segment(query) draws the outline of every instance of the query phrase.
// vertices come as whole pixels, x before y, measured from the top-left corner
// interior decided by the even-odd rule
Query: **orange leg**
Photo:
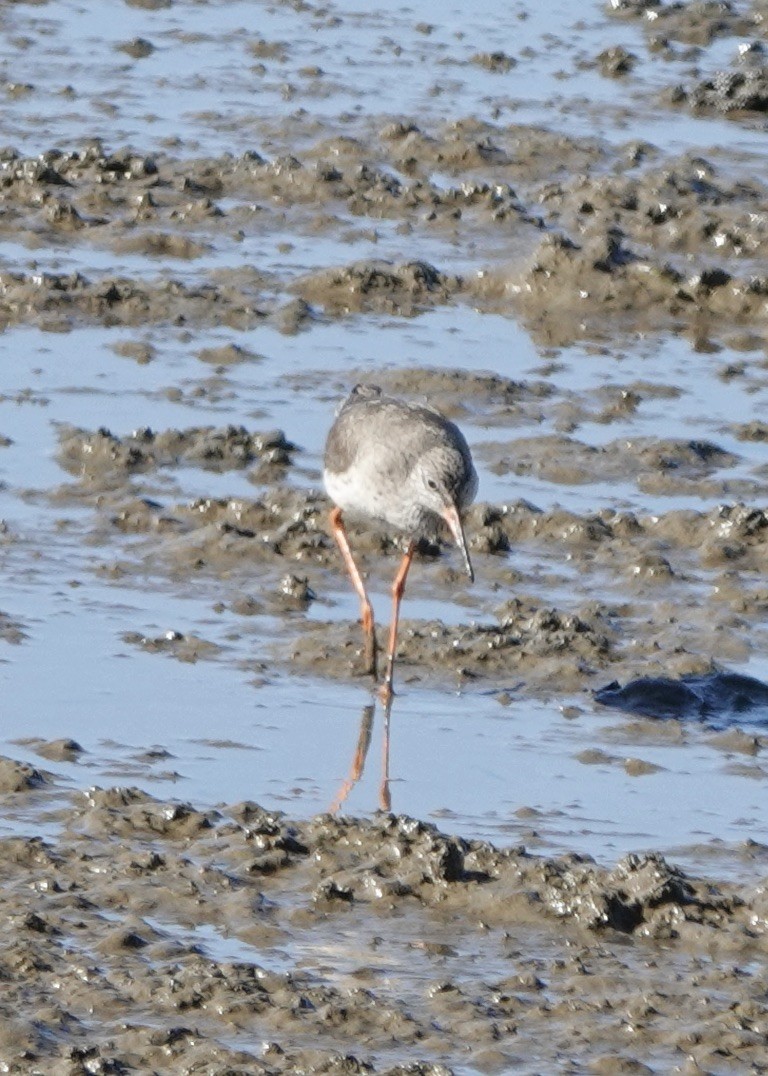
[[[365,662],[365,672],[376,678],[377,674],[377,650],[373,612],[362,578],[352,555],[342,518],[342,510],[337,507],[330,512],[330,521],[333,534],[338,545],[354,588],[361,602],[361,617],[365,640],[364,658]]]
[[[380,690],[380,697],[386,703],[391,697],[393,693],[393,678],[401,600],[404,592],[407,577],[416,548],[416,543],[413,540],[409,543],[392,587],[393,605],[392,617],[389,634],[387,669],[385,678]]]

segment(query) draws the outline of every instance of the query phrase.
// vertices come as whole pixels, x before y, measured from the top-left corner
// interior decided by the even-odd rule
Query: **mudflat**
[[[0,980],[0,1067],[11,1073],[398,1073],[765,1072],[768,834],[765,823],[767,484],[768,191],[765,179],[765,5],[632,2],[572,7],[495,4],[460,14],[425,2],[381,16],[336,5],[127,2],[107,18],[99,5],[15,4],[4,13],[6,135],[0,154],[0,544],[3,554],[0,633],[5,719],[0,762]],[[448,541],[421,544],[403,608],[397,699],[377,723],[362,665],[357,609],[330,533],[320,478],[322,444],[337,402],[357,380],[436,406],[467,433],[482,483],[465,525],[478,582],[471,587]],[[382,608],[402,550],[398,535],[350,520],[350,539]],[[384,721],[384,769],[372,761]]]

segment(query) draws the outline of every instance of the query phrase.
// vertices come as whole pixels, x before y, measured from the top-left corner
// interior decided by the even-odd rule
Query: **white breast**
[[[402,504],[398,497],[390,495],[386,496],[381,484],[376,475],[366,473],[365,467],[357,467],[348,472],[336,473],[325,470],[323,476],[326,489],[333,502],[344,511],[351,513],[380,519],[399,529],[409,529],[412,524],[406,505]]]

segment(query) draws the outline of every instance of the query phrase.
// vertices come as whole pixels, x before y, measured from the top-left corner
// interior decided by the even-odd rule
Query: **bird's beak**
[[[458,510],[454,504],[444,509],[443,516],[460,551],[461,551],[464,561],[465,569],[470,581],[474,582],[474,574],[467,546],[462,523]]]

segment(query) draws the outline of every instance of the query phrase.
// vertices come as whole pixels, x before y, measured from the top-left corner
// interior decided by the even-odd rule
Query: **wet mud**
[[[693,152],[627,134],[618,140],[518,119],[510,85],[529,59],[483,41],[440,59],[439,73],[489,75],[499,88],[481,113],[316,112],[305,106],[337,92],[319,61],[289,75],[295,44],[249,32],[245,48],[253,78],[278,79],[291,112],[252,121],[253,149],[235,139],[236,118],[199,113],[198,120],[230,134],[238,149],[218,153],[180,135],[114,146],[84,130],[78,140],[54,137],[36,153],[0,149],[0,330],[41,330],[49,340],[93,327],[110,332],[108,348],[140,378],[121,424],[72,419],[57,397],[49,455],[57,479],[35,485],[22,466],[1,488],[47,524],[9,517],[0,533],[10,572],[62,556],[52,589],[82,585],[61,551],[66,543],[88,552],[77,571],[114,586],[118,639],[130,654],[226,668],[262,684],[282,675],[337,688],[362,678],[362,639],[330,528],[318,449],[303,421],[308,410],[326,415],[356,380],[432,404],[470,431],[474,456],[493,489],[467,512],[466,531],[479,582],[472,590],[447,535],[420,545],[404,602],[397,675],[404,687],[486,694],[496,700],[568,700],[564,719],[599,701],[630,713],[576,761],[646,779],[663,767],[612,744],[684,743],[686,718],[710,723],[706,741],[738,775],[764,784],[768,734],[742,720],[766,691],[729,670],[765,653],[768,551],[765,424],[758,415],[709,415],[695,427],[679,418],[653,433],[653,418],[666,406],[694,411],[699,380],[758,399],[768,390],[768,185],[752,154],[708,142]],[[8,926],[0,942],[0,1065],[8,1072],[405,1073],[496,1072],[765,1072],[766,884],[689,877],[657,852],[630,855],[611,868],[576,854],[553,859],[452,835],[392,811],[384,790],[376,817],[286,817],[249,801],[215,808],[156,798],[132,786],[88,789],[88,750],[67,733],[44,739],[33,728],[14,745],[33,760],[0,759],[0,903]],[[764,4],[626,2],[600,14],[618,40],[578,61],[615,85],[631,85],[649,63],[671,71],[654,97],[669,116],[717,117],[759,133],[768,105]],[[364,336],[442,309],[522,324],[537,348],[537,365],[522,369],[504,348],[458,368],[435,350],[429,364],[370,361]],[[316,331],[364,326],[346,359],[287,366],[280,376],[283,428],[276,428],[267,403],[233,425],[225,413],[243,383],[266,384],[270,348],[259,332],[316,345]],[[350,518],[349,538],[372,590],[386,595],[403,548],[400,536]],[[129,602],[135,592],[193,596],[211,614],[170,628],[148,628]],[[645,377],[636,347],[642,341],[687,340],[697,367]],[[159,401],[210,407],[222,420],[151,426],[144,412]],[[581,359],[615,357],[614,371],[597,386],[563,368],[564,350],[579,345]],[[4,663],[28,644],[31,627],[4,599],[0,627]],[[739,851],[754,877],[766,877],[768,850],[751,822]],[[139,72],[159,44],[125,34],[112,50]],[[195,370],[155,375],[169,349],[189,350]],[[51,395],[35,383],[0,402],[47,408]],[[733,43],[732,67],[711,72],[706,49]],[[618,42],[622,27],[640,22],[643,33],[631,50]],[[9,103],[37,94],[33,84],[7,82]],[[142,745],[174,778],[172,753]],[[371,733],[364,721],[357,753],[364,759]],[[426,42],[435,28],[425,21],[411,31]],[[314,30],[337,16],[317,8]]]
[[[764,1060],[765,999],[758,983],[768,914],[764,887],[735,887],[689,878],[658,855],[631,855],[608,870],[578,856],[551,859],[451,836],[416,819],[386,814],[368,822],[326,815],[299,821],[246,802],[211,810],[159,800],[130,787],[63,794],[54,775],[4,758],[0,773],[5,812],[33,809],[57,823],[58,836],[0,838],[1,900],[9,926],[0,948],[4,982],[0,1044],[7,1071],[77,1072],[186,1069],[210,1072],[447,1073],[458,1063],[491,1073],[530,1067],[588,1066],[590,1071],[653,1071],[683,1057],[688,1071],[760,1071]]]
[[[751,714],[749,720],[764,726],[768,721],[768,685],[754,678],[736,674],[714,673],[708,676],[686,677],[680,679],[643,677],[622,686],[615,681],[595,692],[596,701],[619,710],[661,718],[695,718],[719,725],[736,724],[746,714]]]
[[[6,212],[0,231],[34,250],[46,243],[94,244],[102,249],[194,263],[214,244],[231,244],[239,229],[289,229],[308,238],[350,229],[349,242],[365,221],[397,221],[417,253],[420,238],[433,234],[471,251],[479,242],[491,257],[460,272],[424,261],[356,260],[288,278],[250,266],[216,269],[196,281],[185,275],[125,276],[5,270],[1,275],[0,318],[4,324],[27,322],[59,329],[85,321],[126,326],[160,322],[225,325],[245,330],[267,320],[292,333],[316,318],[370,311],[410,316],[425,308],[458,300],[517,314],[538,339],[563,345],[581,338],[603,339],[616,329],[645,324],[703,333],[711,322],[765,331],[768,284],[760,259],[768,244],[764,213],[766,187],[760,176],[734,177],[718,162],[691,155],[669,160],[653,147],[637,146],[610,152],[605,145],[576,143],[547,131],[466,121],[442,131],[409,130],[402,138],[372,130],[369,140],[322,141],[297,155],[193,160],[109,155],[100,145],[24,159],[7,150],[1,165]],[[437,168],[452,177],[447,188],[429,178]],[[303,305],[285,307],[288,295],[297,295]]]

